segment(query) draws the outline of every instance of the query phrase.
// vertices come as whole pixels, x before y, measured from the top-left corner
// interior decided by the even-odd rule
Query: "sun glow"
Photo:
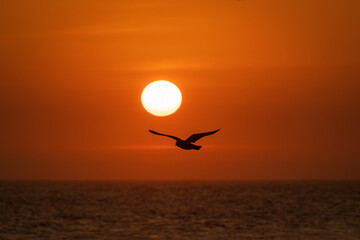
[[[176,112],[180,106],[182,101],[182,96],[180,91],[177,86],[172,83],[168,81],[163,80],[159,80],[151,83],[145,87],[142,93],[141,97],[141,101],[145,109],[150,113],[156,116],[167,116],[172,114]]]

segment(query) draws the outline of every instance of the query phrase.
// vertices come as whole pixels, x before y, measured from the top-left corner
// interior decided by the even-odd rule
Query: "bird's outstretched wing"
[[[194,143],[201,138],[206,136],[211,135],[219,131],[220,129],[217,130],[209,132],[194,134],[190,136],[190,137],[185,140],[185,141],[189,142]]]
[[[157,131],[149,130],[149,132],[154,134],[168,137],[173,139],[177,141],[180,140],[182,140],[176,137],[171,135],[168,135],[156,132]]]

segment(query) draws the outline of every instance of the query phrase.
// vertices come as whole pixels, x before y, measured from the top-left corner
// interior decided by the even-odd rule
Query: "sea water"
[[[355,181],[285,182],[94,182],[0,182],[0,239],[121,239],[273,239],[309,239],[320,240],[342,239],[360,239],[360,182]]]

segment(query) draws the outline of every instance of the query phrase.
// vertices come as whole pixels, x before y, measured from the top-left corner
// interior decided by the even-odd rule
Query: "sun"
[[[172,114],[176,112],[180,106],[182,101],[182,95],[178,87],[174,84],[168,81],[164,80],[158,80],[147,85],[144,89],[141,96],[141,100],[142,104],[146,111],[156,116],[167,116]]]

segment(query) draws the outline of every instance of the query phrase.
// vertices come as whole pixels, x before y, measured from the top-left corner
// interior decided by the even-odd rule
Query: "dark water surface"
[[[142,239],[307,239],[360,239],[360,182],[345,182],[0,182],[0,239]]]

